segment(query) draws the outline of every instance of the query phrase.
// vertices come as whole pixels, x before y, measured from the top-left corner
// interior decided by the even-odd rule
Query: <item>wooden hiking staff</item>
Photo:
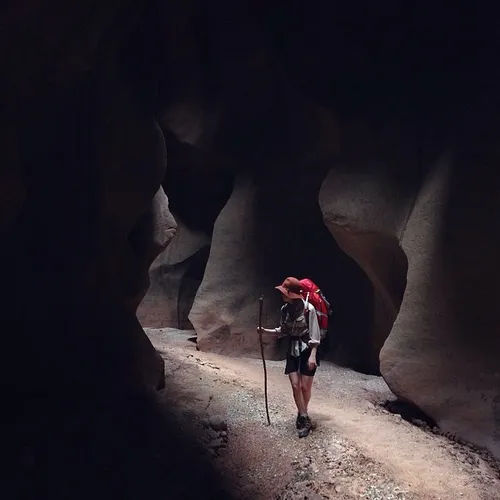
[[[258,327],[260,347],[264,373],[264,383],[265,405],[268,425],[272,425],[271,424],[268,407],[267,381],[267,372],[264,351],[262,335],[262,325],[263,303],[263,296],[261,295],[259,299],[259,314]]]

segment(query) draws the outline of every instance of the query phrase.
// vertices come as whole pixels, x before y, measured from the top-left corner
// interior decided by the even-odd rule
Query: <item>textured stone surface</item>
[[[356,264],[340,250],[323,223],[317,200],[320,183],[312,175],[305,180],[298,174],[287,182],[287,199],[274,195],[283,185],[283,173],[260,177],[247,174],[238,177],[231,197],[215,223],[210,253],[204,276],[191,310],[190,319],[198,335],[198,344],[201,349],[258,355],[259,351],[255,329],[258,317],[258,296],[264,295],[264,326],[275,327],[279,321],[280,294],[273,288],[289,275],[312,276],[332,301],[335,313],[331,321],[331,334],[329,338],[332,353],[336,344],[342,345],[344,350],[340,357],[344,363],[369,372],[378,371],[378,360],[374,358],[371,318],[359,313],[371,307],[372,293],[369,281]],[[282,357],[281,347],[265,336],[269,357]],[[300,209],[289,211],[284,207],[295,206],[294,200],[299,200]]]
[[[186,328],[190,327],[183,320],[187,315],[185,309],[190,307],[194,298],[195,288],[194,293],[187,293],[185,297],[180,296],[186,286],[190,286],[190,271],[196,263],[196,256],[207,253],[210,242],[209,236],[200,231],[192,231],[179,220],[179,225],[176,235],[172,240],[168,248],[158,256],[151,266],[149,272],[151,283],[150,289],[138,309],[138,318],[143,326],[160,328],[165,327]],[[197,284],[201,283],[201,278]]]
[[[138,276],[142,277],[142,286],[138,285],[139,291],[135,295],[131,305],[136,310],[146,294],[150,285],[149,279],[149,269],[156,257],[163,252],[172,240],[177,230],[177,224],[169,209],[168,200],[162,188],[160,187],[153,199],[147,211],[143,214],[134,227],[129,237],[129,241],[137,261],[137,272]],[[125,266],[124,272],[130,271],[131,262],[127,262]]]
[[[236,180],[233,193],[215,223],[210,254],[204,276],[195,298],[189,317],[198,335],[198,344],[200,348],[235,353],[258,352],[258,339],[255,333],[258,316],[258,306],[259,290],[271,289],[274,283],[271,278],[267,278],[265,283],[260,282],[265,275],[259,266],[262,261],[259,253],[262,236],[255,218],[256,189],[255,182],[250,176],[242,176]],[[266,311],[273,311],[272,306],[276,307],[276,299],[272,304],[267,300],[265,304]]]
[[[413,191],[406,189],[407,183],[392,183],[390,155],[385,167],[353,169],[344,168],[331,170],[322,187],[320,202],[327,225],[341,247],[358,262],[372,282],[375,293],[374,329],[382,329],[378,340],[386,340],[380,354],[382,374],[395,394],[417,405],[431,416],[445,430],[500,454],[498,427],[499,372],[497,360],[500,350],[499,338],[492,333],[499,327],[492,298],[497,296],[491,285],[498,280],[499,266],[493,263],[499,240],[493,216],[497,212],[498,180],[495,168],[496,152],[479,133],[467,127],[453,151],[435,156]],[[489,125],[476,125],[485,137],[491,137]]]
[[[413,156],[415,146],[404,134],[402,127],[382,127],[371,129],[355,122],[344,130],[344,139],[347,146],[346,164],[336,166],[330,170],[322,185],[319,195],[319,202],[325,223],[340,247],[357,262],[371,282],[373,288],[370,335],[360,338],[358,344],[369,344],[371,363],[378,366],[378,354],[390,332],[399,310],[406,284],[407,258],[399,243],[407,215],[411,208],[412,201],[418,189],[419,171]],[[351,335],[359,335],[354,329]]]
[[[443,429],[489,449],[500,457],[500,423],[498,405],[500,397],[499,341],[494,332],[498,330],[498,319],[493,297],[499,297],[494,288],[500,276],[499,266],[493,263],[499,248],[499,237],[493,214],[498,213],[498,175],[492,166],[496,164],[496,156],[490,148],[482,152],[470,144],[463,144],[451,158],[444,158],[440,170],[428,180],[420,193],[405,234],[403,245],[409,260],[408,284],[401,310],[392,332],[381,353],[381,367],[383,375],[394,392],[416,404],[434,418]],[[471,164],[483,163],[473,175]]]

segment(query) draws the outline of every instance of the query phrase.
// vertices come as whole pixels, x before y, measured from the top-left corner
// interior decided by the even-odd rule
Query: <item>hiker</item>
[[[287,352],[285,371],[289,378],[298,412],[296,423],[299,438],[308,436],[312,428],[312,424],[308,414],[308,405],[310,400],[313,380],[319,361],[317,355],[317,350],[321,339],[321,335],[316,313],[314,306],[305,300],[301,294],[303,287],[297,278],[287,277],[281,285],[276,287],[281,293],[285,303],[281,309],[281,319],[279,328],[269,329],[261,328],[264,333],[277,333],[279,338],[287,336],[289,340]]]

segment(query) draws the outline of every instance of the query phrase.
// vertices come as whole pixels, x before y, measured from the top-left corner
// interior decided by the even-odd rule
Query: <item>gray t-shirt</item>
[[[280,327],[275,330],[283,335],[280,337],[287,336],[291,337],[290,348],[290,355],[297,357],[308,347],[318,346],[321,341],[321,330],[320,330],[315,309],[313,305],[303,300],[304,310],[297,317],[291,318],[287,315],[282,319]],[[309,337],[307,344],[300,339],[307,333]],[[308,320],[306,320],[304,313],[307,306]]]

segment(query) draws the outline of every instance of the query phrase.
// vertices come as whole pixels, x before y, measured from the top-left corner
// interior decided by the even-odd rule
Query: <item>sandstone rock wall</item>
[[[322,187],[320,200],[326,223],[342,248],[358,262],[370,278],[376,295],[374,323],[385,341],[380,354],[381,372],[395,394],[415,404],[432,416],[443,429],[500,454],[498,408],[499,375],[497,359],[500,345],[494,332],[497,328],[494,300],[498,296],[492,287],[500,267],[493,263],[499,239],[491,217],[497,213],[498,181],[496,150],[487,145],[487,139],[492,137],[492,124],[474,122],[475,130],[468,126],[464,127],[449,150],[421,157],[426,163],[416,189],[406,189],[412,185],[401,181],[394,182],[394,171],[405,162],[392,163],[389,152],[379,154],[387,162],[373,171],[369,167],[332,169]],[[404,172],[411,176],[411,168],[405,167]]]
[[[411,401],[434,417],[442,428],[490,449],[496,456],[500,456],[500,425],[498,405],[500,390],[500,372],[497,360],[500,348],[497,334],[498,322],[495,306],[498,295],[494,284],[498,280],[500,266],[494,263],[499,249],[498,227],[493,221],[498,211],[498,157],[496,151],[486,144],[486,138],[491,137],[491,126],[475,122],[476,131],[468,127],[451,154],[441,159],[435,173],[427,178],[408,223],[402,244],[409,260],[408,285],[398,318],[381,354],[381,371],[395,393]]]
[[[178,228],[176,233],[167,249],[158,256],[149,269],[149,273],[151,280],[151,285],[137,312],[138,319],[143,326],[159,328],[163,327],[184,328],[190,329],[191,325],[186,323],[186,308],[190,309],[197,288],[194,282],[195,290],[191,290],[193,286],[190,282],[190,272],[200,259],[206,263],[207,253],[210,243],[209,237],[201,231],[192,231],[178,219]],[[202,262],[201,272],[203,277],[204,266]],[[201,278],[197,284],[201,283]]]
[[[53,0],[43,3],[30,2],[2,4],[2,19],[8,30],[2,30],[2,68],[6,76],[2,84],[0,121],[5,134],[0,159],[1,195],[0,262],[4,291],[0,305],[3,339],[1,373],[5,411],[2,416],[2,439],[6,468],[4,490],[10,498],[87,498],[99,488],[106,496],[139,495],[137,483],[112,444],[131,437],[134,417],[144,424],[152,413],[152,391],[165,386],[163,362],[144,333],[134,314],[148,287],[148,267],[168,244],[177,228],[161,185],[167,164],[165,139],[156,120],[153,69],[158,59],[153,40],[156,30],[150,10],[133,2],[80,2],[77,6]],[[130,476],[126,488],[103,470],[112,462],[117,477]],[[147,455],[145,433],[136,442],[143,459]],[[142,411],[134,407],[133,401],[142,401]],[[147,46],[149,58],[143,56]]]
[[[373,296],[372,286],[366,276],[352,260],[341,251],[325,227],[317,201],[319,183],[314,178],[302,179],[299,174],[295,180],[282,181],[284,173],[262,177],[250,173],[239,176],[230,199],[215,223],[207,266],[189,317],[197,333],[200,348],[222,352],[257,355],[259,351],[255,331],[258,308],[258,296],[265,295],[264,324],[275,327],[279,319],[280,294],[273,288],[289,275],[312,276],[318,282],[332,302],[335,311],[331,321],[331,333],[328,339],[329,354],[344,364],[372,373],[378,372],[378,351],[375,346],[371,316],[359,313],[372,310]],[[268,343],[268,357],[282,358],[283,352],[270,338],[265,339]],[[283,188],[286,181],[286,198],[276,196]]]
[[[425,409],[444,428],[500,454],[497,285],[499,277],[498,87],[496,20],[475,7],[454,6],[457,22],[449,23],[449,10],[439,10],[432,1],[394,11],[394,2],[380,2],[361,10],[355,2],[335,3],[314,0],[305,7],[288,2],[139,2],[135,0],[69,3],[24,1],[2,4],[0,110],[0,263],[5,294],[0,304],[5,360],[1,367],[7,405],[7,454],[13,461],[25,444],[40,461],[28,471],[13,463],[22,483],[44,490],[34,479],[56,470],[58,491],[38,491],[35,498],[75,498],[74,491],[87,499],[92,485],[106,475],[111,498],[119,489],[99,461],[104,447],[110,464],[120,454],[102,445],[103,435],[121,443],[135,433],[137,421],[148,429],[152,388],[163,385],[163,363],[141,330],[136,309],[142,321],[196,328],[201,348],[225,352],[256,353],[257,296],[265,294],[265,324],[276,324],[280,296],[272,288],[287,275],[310,276],[323,288],[335,308],[329,340],[331,357],[344,364],[371,373],[381,372],[395,393]],[[149,471],[134,483],[133,466],[120,465],[117,477],[127,477],[126,491],[137,498]],[[69,448],[69,436],[88,445],[92,466],[82,464]],[[268,338],[268,357],[281,357]],[[150,440],[144,439],[141,457],[148,456]],[[180,465],[168,462],[173,478]],[[172,241],[178,246],[156,257]],[[92,470],[92,481],[83,480],[86,470]],[[160,486],[163,470],[154,479]],[[154,429],[165,431],[156,419]],[[124,420],[116,429],[109,423]]]

